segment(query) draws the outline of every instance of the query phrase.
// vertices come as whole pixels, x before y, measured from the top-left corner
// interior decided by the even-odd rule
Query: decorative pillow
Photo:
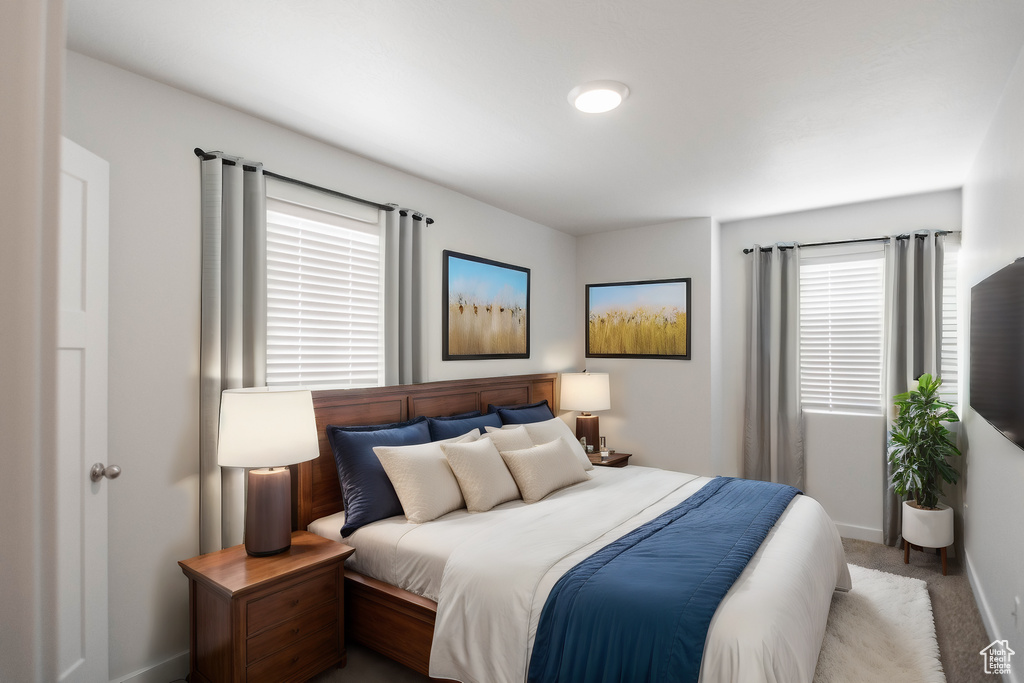
[[[394,446],[427,443],[431,440],[426,418],[421,417],[405,422],[382,425],[360,426],[327,426],[326,432],[334,453],[346,515],[341,534],[344,538],[362,526],[381,519],[403,514],[401,503],[380,461],[372,450],[376,446]]]
[[[502,423],[500,417],[496,414],[489,414],[483,415],[478,412],[458,416],[435,418],[427,418],[428,427],[433,440],[442,440],[463,434],[474,428],[483,430],[488,426],[500,427]]]
[[[462,491],[468,510],[472,512],[486,511],[501,503],[520,498],[520,493],[516,483],[491,439],[486,437],[473,442],[463,443],[443,443],[441,447]]]
[[[489,405],[488,413],[497,412],[503,424],[523,424],[547,420],[554,417],[546,399],[536,403],[513,406],[499,406]]]
[[[504,428],[486,427],[486,437],[490,438],[499,452],[526,449],[534,445],[524,425],[517,426]]]
[[[559,417],[541,422],[528,423],[524,426],[533,444],[538,445],[549,442],[557,438],[562,438],[567,442],[585,470],[592,470],[593,466],[583,447],[576,438],[569,426]]]
[[[432,418],[428,417],[428,420],[433,419],[446,420],[459,419],[463,419],[475,417],[479,416],[483,413],[479,410],[475,410],[449,416],[445,416]]]
[[[577,458],[563,439],[556,439],[548,443],[521,450],[501,452],[501,456],[512,474],[525,502],[532,503],[537,501],[557,490],[588,479],[589,475],[582,468]]]
[[[404,446],[378,446],[373,448],[394,488],[408,521],[421,524],[466,506],[459,484],[442,451],[443,441]],[[480,431],[474,430],[464,436],[454,439],[451,443],[465,442],[470,444],[478,438]]]

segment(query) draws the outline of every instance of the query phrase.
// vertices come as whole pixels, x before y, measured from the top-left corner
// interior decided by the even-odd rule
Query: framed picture
[[[586,285],[586,356],[597,358],[633,358],[690,359],[690,278],[672,279]]]
[[[528,358],[530,354],[530,337],[529,333],[530,269],[452,251],[444,250],[443,255],[443,333],[442,360],[467,360],[513,358]]]

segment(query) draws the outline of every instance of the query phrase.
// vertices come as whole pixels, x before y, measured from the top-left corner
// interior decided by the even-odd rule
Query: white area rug
[[[834,594],[826,631],[814,678],[815,683],[887,683],[893,681],[904,683],[945,683],[945,678],[940,663],[931,604],[925,581],[851,565],[853,591]]]

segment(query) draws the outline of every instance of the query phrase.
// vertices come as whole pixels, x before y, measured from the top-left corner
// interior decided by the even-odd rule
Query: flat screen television
[[[1018,446],[1024,449],[1024,257],[1005,267],[974,286],[971,293],[970,350],[970,404],[973,409]]]

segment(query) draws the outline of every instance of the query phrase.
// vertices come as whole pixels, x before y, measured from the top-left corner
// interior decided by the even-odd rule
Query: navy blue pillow
[[[480,429],[481,433],[485,433],[487,425],[500,428],[503,424],[497,412],[482,415],[478,412],[469,416],[460,415],[449,417],[427,418],[431,439],[435,441],[450,438],[459,437],[476,428]]]
[[[554,417],[546,399],[536,403],[514,406],[497,406],[489,405],[489,413],[497,412],[503,424],[522,424],[545,421]]]
[[[334,453],[345,510],[345,523],[340,533],[344,538],[360,527],[375,521],[404,513],[394,488],[373,450],[374,446],[400,446],[426,443],[430,441],[430,435],[425,416],[399,423],[364,426],[327,426],[326,433]]]
[[[483,414],[480,410],[475,410],[450,416],[434,417],[432,418],[428,417],[428,420],[432,419],[439,420],[452,420],[470,418],[479,416]]]

